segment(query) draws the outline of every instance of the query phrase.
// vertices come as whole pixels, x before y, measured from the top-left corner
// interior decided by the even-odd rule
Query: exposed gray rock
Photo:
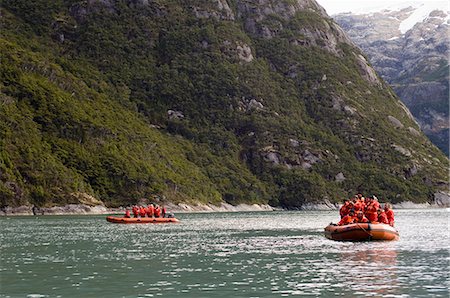
[[[269,205],[257,204],[250,205],[248,204],[240,204],[235,206],[227,203],[221,203],[220,205],[208,204],[200,204],[194,205],[183,203],[175,204],[169,203],[165,204],[166,208],[172,212],[184,213],[193,212],[193,213],[198,212],[238,212],[261,211],[274,211],[275,209]]]
[[[394,127],[399,128],[403,128],[404,126],[398,119],[390,115],[389,114],[388,119],[394,126]]]
[[[254,99],[251,99],[248,104],[247,109],[247,111],[256,110],[262,110],[264,107],[264,105],[260,102]]]
[[[168,110],[167,113],[169,119],[172,120],[180,120],[184,118],[184,114],[180,111],[172,110]]]
[[[338,182],[342,182],[346,180],[346,179],[343,173],[341,172],[339,172],[335,177],[335,181]]]
[[[424,203],[418,204],[420,203],[415,203],[408,201],[404,201],[399,203],[393,204],[393,209],[423,209],[432,207],[432,205],[428,203]]]
[[[379,86],[381,83],[374,69],[370,66],[365,58],[360,54],[355,54],[356,59],[358,63],[362,76],[368,81]]]
[[[316,24],[312,23],[307,26],[303,26],[295,31],[295,37],[291,38],[291,44],[302,46],[319,46],[338,56],[341,51],[338,45],[342,43],[352,44],[350,40],[341,28],[338,26],[329,18],[324,9],[312,0],[277,1],[267,0],[251,1],[237,0],[237,17],[243,20],[245,30],[251,34],[260,36],[264,38],[269,39],[279,35],[284,30],[284,24],[296,16],[297,13],[308,11],[317,14],[325,19],[320,23]],[[282,20],[277,20],[272,17],[275,15]]]
[[[357,109],[349,106],[347,105],[343,107],[343,109],[347,114],[354,115],[356,113]]]
[[[449,11],[438,10],[431,12],[427,18],[417,23],[410,29],[403,33],[399,30],[401,22],[414,13],[416,8],[409,7],[404,9],[394,10],[385,10],[368,14],[340,14],[333,17],[351,37],[353,41],[363,49],[372,64],[382,77],[390,83],[397,94],[413,113],[422,131],[432,139],[439,148],[448,154],[449,148],[449,136],[448,131],[450,127],[449,112],[449,74],[448,70],[450,50],[450,25],[448,19]],[[410,115],[406,108],[402,107]],[[416,134],[410,130],[411,134]]]
[[[203,6],[199,7],[195,6],[192,8],[194,15],[198,18],[213,18],[219,20],[230,20],[230,21],[235,19],[235,16],[233,12],[229,6],[226,0],[212,0],[211,2],[212,7],[205,8],[205,6]]]
[[[311,153],[309,150],[305,150],[304,152],[303,150],[302,156],[303,160],[311,164],[314,164],[321,161],[321,158],[315,154]]]
[[[272,163],[276,165],[280,164],[281,160],[281,157],[279,153],[277,152],[269,152],[265,154],[264,157],[265,160]]]
[[[301,210],[316,211],[322,211],[337,210],[339,205],[331,203],[328,199],[324,199],[323,201],[316,203],[306,203],[302,205]]]
[[[419,169],[417,165],[415,164],[413,164],[413,165],[405,170],[405,178],[409,178],[415,176],[417,173]]]
[[[0,208],[0,215],[4,216],[7,215],[33,215],[32,206],[27,206],[11,207],[8,206]]]
[[[237,46],[237,50],[238,58],[246,62],[251,62],[254,58],[252,54],[251,48],[246,44],[238,44]]]
[[[292,147],[298,147],[300,144],[301,143],[297,140],[293,139],[289,139],[289,142]]]
[[[397,151],[404,155],[408,157],[412,156],[411,151],[402,147],[398,145],[393,144],[392,147],[393,148]]]
[[[417,137],[420,136],[420,132],[415,129],[412,127],[408,127],[408,131],[413,135]]]
[[[450,193],[448,192],[441,191],[434,194],[434,200],[435,204],[441,207],[444,207],[449,208],[450,206]]]

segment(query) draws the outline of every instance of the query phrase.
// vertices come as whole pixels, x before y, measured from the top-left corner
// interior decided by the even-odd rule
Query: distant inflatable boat
[[[129,218],[121,217],[107,216],[106,219],[108,222],[115,223],[128,224],[149,223],[175,223],[179,222],[179,220],[175,218],[152,218],[147,217]]]
[[[394,228],[386,224],[376,223],[353,223],[355,224],[343,225],[345,226],[330,225],[325,228],[325,234],[326,238],[333,240],[340,241],[370,241],[374,240],[378,241],[382,240],[386,241],[399,240],[399,235],[398,231]]]

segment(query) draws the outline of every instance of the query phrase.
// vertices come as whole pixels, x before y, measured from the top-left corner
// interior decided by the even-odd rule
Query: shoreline
[[[200,204],[194,205],[183,203],[176,204],[172,203],[164,204],[169,213],[211,213],[234,212],[259,212],[282,211],[329,211],[338,210],[339,205],[324,201],[325,202],[314,204],[306,204],[299,208],[292,208],[288,209],[277,207],[273,207],[267,204],[240,204],[235,206],[225,203],[219,205],[207,204]],[[39,208],[32,206],[4,207],[0,209],[0,216],[11,216],[56,215],[95,215],[118,214],[124,213],[125,207],[115,208],[108,208],[103,205],[92,206],[83,204],[69,204],[64,206],[60,206]],[[437,202],[433,204],[427,203],[415,203],[408,201],[393,204],[393,209],[436,209],[449,208],[449,204],[440,204]]]

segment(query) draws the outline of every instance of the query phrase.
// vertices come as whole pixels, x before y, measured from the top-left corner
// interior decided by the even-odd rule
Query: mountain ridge
[[[432,200],[434,192],[446,188],[448,160],[422,135],[408,111],[370,66],[365,57],[315,1],[223,1],[189,3],[181,1],[92,1],[46,1],[4,1],[5,32],[2,50],[2,126],[0,192],[3,206],[32,204],[44,207],[77,202],[80,193],[85,193],[113,206],[135,203],[144,197],[175,202],[228,203],[264,203],[289,208],[327,199],[333,202],[354,192],[375,193],[395,202],[407,200],[423,202]]]
[[[362,49],[366,51],[371,61],[382,77],[388,81],[402,100],[409,108],[426,134],[444,153],[449,154],[449,123],[448,106],[449,90],[448,59],[449,51],[450,13],[438,10],[434,10],[421,21],[415,24],[404,35],[399,29],[402,21],[415,11],[411,7],[396,11],[387,11],[370,14],[359,15],[345,14],[335,16],[336,21],[343,26]]]

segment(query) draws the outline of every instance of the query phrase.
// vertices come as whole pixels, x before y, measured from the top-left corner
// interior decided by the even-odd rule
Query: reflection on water
[[[347,281],[355,292],[356,293],[363,293],[368,290],[377,296],[394,295],[400,294],[398,281],[397,260],[397,252],[393,249],[386,248],[386,249],[379,248],[350,252],[342,252],[340,256],[341,262],[346,264],[350,267],[346,274]]]
[[[397,211],[396,225],[400,233],[400,241],[353,243],[330,241],[323,236],[323,229],[329,222],[337,219],[337,212],[285,212],[218,214],[181,214],[181,224],[155,225],[116,225],[108,223],[100,216],[0,218],[1,230],[0,296],[23,297],[29,295],[36,297],[53,296],[104,297],[157,297],[275,297],[301,295],[325,296],[422,297],[448,297],[448,246],[447,213],[443,210]]]

